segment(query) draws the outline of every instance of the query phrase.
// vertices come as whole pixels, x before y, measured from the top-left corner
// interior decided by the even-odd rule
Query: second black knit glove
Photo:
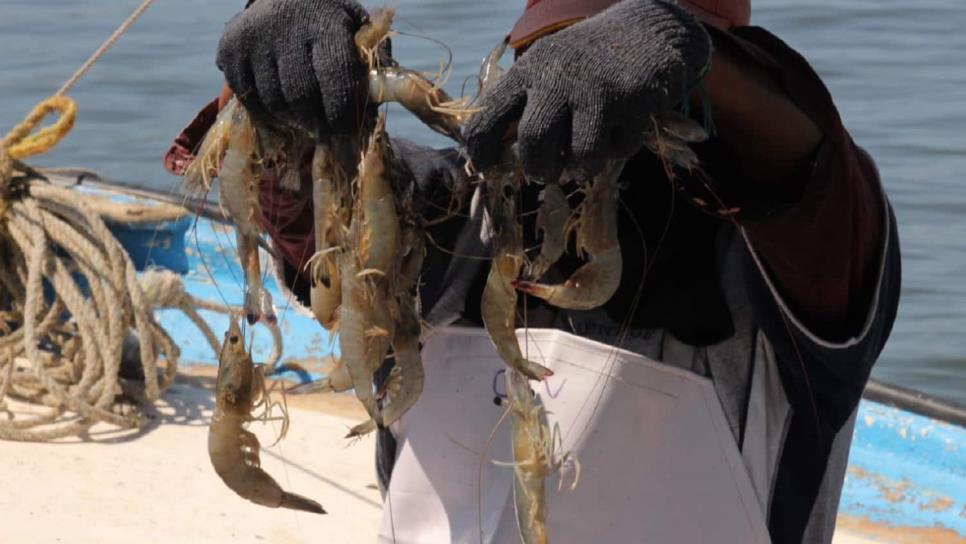
[[[484,170],[499,160],[502,139],[513,122],[519,120],[517,135],[520,157],[528,177],[545,180],[556,179],[565,166],[582,166],[590,161],[627,157],[639,150],[644,142],[644,134],[651,126],[651,114],[675,108],[703,76],[710,63],[711,43],[708,34],[693,16],[671,2],[660,0],[624,0],[596,15],[536,41],[483,97],[480,111],[470,119],[464,133],[468,155],[477,169]]]

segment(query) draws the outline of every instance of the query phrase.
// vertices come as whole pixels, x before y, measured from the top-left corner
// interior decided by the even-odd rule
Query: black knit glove
[[[353,41],[354,34],[368,18],[366,10],[354,0],[259,0],[229,21],[218,46],[216,65],[224,72],[227,83],[248,110],[257,118],[274,126],[297,126],[321,137],[350,134],[358,111],[360,82],[366,72]]]
[[[500,143],[513,121],[519,119],[517,138],[520,157],[528,177],[545,180],[556,179],[564,166],[586,166],[603,159],[628,157],[639,150],[644,142],[644,133],[651,125],[650,114],[673,108],[682,101],[704,74],[710,62],[711,42],[704,28],[688,13],[671,2],[656,0],[624,0],[594,16],[539,40],[530,47],[483,98],[481,110],[469,120],[464,133],[468,153],[476,169],[485,170],[500,158]]]

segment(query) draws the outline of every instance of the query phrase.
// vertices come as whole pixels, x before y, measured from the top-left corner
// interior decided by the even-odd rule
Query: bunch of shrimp
[[[503,164],[480,173],[486,193],[486,224],[493,251],[493,259],[481,302],[483,322],[498,353],[507,365],[506,379],[512,427],[515,480],[515,503],[521,537],[525,543],[547,542],[544,482],[546,477],[565,464],[580,465],[569,453],[557,459],[553,450],[560,436],[549,429],[542,407],[534,401],[528,379],[541,380],[551,375],[551,370],[523,358],[515,330],[518,292],[523,292],[564,309],[587,310],[599,307],[611,299],[621,282],[622,258],[618,236],[619,182],[625,160],[608,160],[596,175],[576,179],[577,191],[583,198],[574,210],[562,186],[567,180],[553,180],[544,184],[535,223],[541,242],[538,254],[530,261],[523,247],[519,205],[521,187],[526,182],[510,143],[504,151]],[[644,136],[644,145],[661,159],[669,171],[676,167],[690,170],[697,166],[697,157],[688,145],[706,139],[706,132],[683,114],[667,113],[653,116],[653,129]],[[570,246],[586,262],[562,282],[550,284],[539,281],[557,262]],[[503,73],[498,64],[507,44],[505,40],[484,59],[479,76],[481,93],[494,85]]]
[[[261,149],[259,131],[245,109],[235,98],[231,98],[209,130],[201,144],[194,160],[185,173],[184,188],[185,192],[210,190],[213,176],[219,179],[219,202],[224,214],[231,219],[235,227],[238,258],[244,273],[245,290],[244,307],[247,320],[251,324],[261,321],[274,322],[276,318],[271,294],[263,287],[258,247],[269,249],[262,236],[261,211],[258,197],[259,185],[262,173]]]
[[[350,431],[352,437],[395,422],[416,402],[423,388],[423,371],[419,351],[421,328],[417,287],[425,252],[422,221],[413,213],[411,199],[392,179],[394,159],[385,130],[385,119],[380,115],[368,135],[317,143],[313,161],[313,194],[316,252],[311,261],[311,307],[318,321],[326,328],[339,334],[341,359],[326,379],[291,390],[296,393],[316,391],[344,391],[352,388],[371,418]],[[458,141],[464,109],[440,88],[416,72],[402,68],[380,51],[388,36],[395,11],[385,8],[357,33],[355,42],[360,55],[368,67],[367,94],[371,103],[398,102],[433,129]],[[391,350],[393,365],[389,377],[380,391],[374,391],[374,374]],[[361,151],[361,161],[354,165],[351,160],[354,148]]]

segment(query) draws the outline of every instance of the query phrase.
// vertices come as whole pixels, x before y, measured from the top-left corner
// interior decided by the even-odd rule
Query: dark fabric
[[[657,0],[625,0],[592,17],[537,41],[520,58],[482,98],[480,111],[469,119],[464,132],[467,151],[475,166],[483,172],[495,164],[502,152],[502,140],[514,121],[519,120],[516,140],[521,161],[528,176],[537,179],[556,179],[566,164],[584,166],[590,161],[626,157],[643,147],[643,135],[652,125],[651,114],[671,109],[683,100],[703,75],[710,61],[711,43],[703,27],[687,12],[669,3]]]
[[[901,278],[899,244],[894,216],[890,208],[887,220],[891,233],[886,247],[880,248],[871,279],[876,296],[866,309],[866,321],[849,342],[833,344],[817,340],[813,333],[793,323],[793,315],[782,311],[753,263],[748,262],[748,289],[756,310],[756,321],[771,341],[780,364],[779,370],[787,397],[793,408],[793,416],[782,452],[770,509],[769,529],[775,544],[801,542],[827,465],[834,438],[856,409],[872,368],[892,329],[898,306]],[[882,275],[878,274],[881,263]]]
[[[297,192],[284,190],[279,187],[279,180],[284,173],[271,168],[265,172],[259,184],[259,202],[261,213],[261,225],[272,241],[276,252],[293,268],[293,278],[296,283],[290,283],[289,288],[298,295],[303,288],[306,294],[310,279],[305,265],[315,252],[314,237],[314,212],[312,206],[311,162],[313,149],[309,149],[303,157],[294,163],[301,167],[302,182]]]
[[[362,117],[365,103],[359,94],[365,70],[353,40],[355,33],[369,16],[362,6],[353,0],[260,0],[232,18],[227,25],[218,46],[216,63],[224,73],[226,81],[252,115],[271,126],[282,128],[297,126],[322,137],[351,134]]]

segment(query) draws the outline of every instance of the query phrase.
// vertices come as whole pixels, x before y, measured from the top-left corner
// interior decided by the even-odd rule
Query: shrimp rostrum
[[[256,436],[245,428],[248,423],[257,419],[269,420],[273,405],[267,395],[263,367],[254,365],[249,354],[244,347],[244,338],[236,317],[232,316],[220,354],[215,396],[216,406],[209,429],[208,444],[209,455],[213,468],[226,485],[240,496],[257,504],[274,508],[281,507],[321,514],[326,513],[320,504],[310,499],[283,490],[277,482],[261,468],[259,455],[260,445]],[[283,421],[281,439],[287,429],[287,413],[280,417]],[[261,417],[252,416],[252,412],[260,408],[265,411]]]

